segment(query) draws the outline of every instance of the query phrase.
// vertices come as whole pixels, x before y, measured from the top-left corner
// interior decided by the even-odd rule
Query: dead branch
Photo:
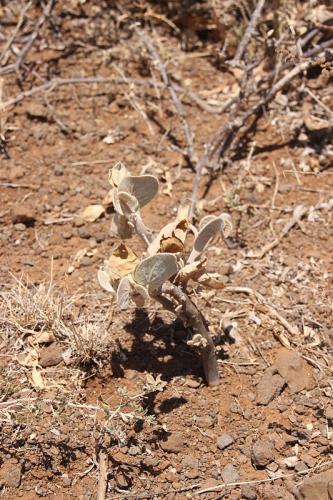
[[[278,313],[274,307],[267,303],[266,299],[258,292],[253,289],[249,287],[225,287],[223,291],[234,293],[232,292],[240,293],[244,293],[251,296],[255,298],[257,302],[254,304],[260,312],[268,313],[271,317],[277,319],[280,323],[291,335],[295,336],[299,336],[299,332],[297,328],[293,326],[282,316]]]
[[[187,156],[190,163],[193,167],[195,164],[195,155],[193,143],[193,135],[187,121],[185,112],[182,104],[178,96],[174,86],[170,80],[164,64],[163,63],[157,51],[153,45],[147,34],[141,31],[136,28],[134,28],[136,32],[141,39],[150,54],[152,58],[156,63],[158,67],[162,80],[165,86],[169,92],[182,126],[187,146]]]
[[[313,66],[317,65],[319,62],[311,59],[300,63],[285,75],[267,92],[265,96],[256,103],[240,116],[239,116],[219,129],[204,146],[204,151],[197,164],[195,178],[193,184],[191,202],[190,215],[193,216],[202,173],[204,169],[215,156],[220,157],[230,148],[237,133],[246,123],[250,117],[256,117],[261,111],[261,110],[271,102],[279,92],[283,90],[293,79]],[[322,46],[321,52],[324,50]],[[333,39],[331,43],[333,46]]]
[[[245,50],[251,38],[254,34],[261,15],[261,13],[265,3],[265,0],[258,0],[255,10],[254,10],[249,23],[243,37],[240,42],[237,49],[236,53],[233,59],[230,63],[230,65],[237,66],[239,65]]]
[[[6,61],[8,57],[8,53],[15,40],[16,37],[22,25],[25,18],[25,16],[27,12],[30,8],[32,4],[33,3],[29,2],[24,7],[20,13],[20,15],[18,21],[12,34],[5,45],[0,56],[0,62],[1,64]]]
[[[54,5],[55,0],[50,0],[45,6],[41,15],[38,19],[28,40],[20,52],[15,62],[0,69],[0,74],[6,74],[19,71],[24,61],[31,49],[39,34],[39,32],[43,25],[50,15]]]

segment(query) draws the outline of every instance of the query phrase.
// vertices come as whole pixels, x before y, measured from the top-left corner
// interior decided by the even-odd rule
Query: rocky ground
[[[172,315],[153,302],[146,308],[120,312],[97,282],[97,271],[117,240],[109,231],[113,210],[106,198],[109,192],[108,169],[121,160],[132,173],[150,172],[158,177],[161,188],[157,200],[143,210],[143,218],[156,232],[174,217],[179,204],[190,200],[195,174],[186,155],[183,122],[161,81],[159,69],[130,25],[137,20],[157,48],[179,92],[198,153],[216,130],[253,102],[244,103],[227,113],[217,110],[242,87],[240,71],[221,64],[215,53],[223,46],[219,24],[213,29],[187,23],[161,2],[142,2],[137,6],[107,2],[72,1],[65,5],[55,2],[24,62],[16,68],[11,68],[42,16],[41,2],[33,2],[20,25],[20,2],[1,3],[2,52],[16,26],[19,30],[11,51],[2,54],[0,73],[2,93],[0,183],[1,196],[0,219],[0,371],[0,486],[3,499],[32,498],[83,499],[121,498],[286,499],[333,499],[333,383],[332,280],[333,276],[332,71],[329,62],[296,77],[284,91],[276,94],[244,141],[239,144],[213,174],[208,167],[203,170],[196,207],[196,219],[209,214],[230,213],[234,228],[226,242],[214,239],[207,252],[210,269],[222,275],[224,288],[198,291],[196,299],[216,339],[221,381],[219,387],[206,386],[199,358],[186,342],[189,333]],[[307,18],[309,3],[317,13],[329,8],[329,2],[299,2],[289,14],[304,36],[320,22]],[[95,203],[104,207],[99,217],[87,220],[84,210]],[[227,57],[233,57],[241,34],[229,26],[232,36]],[[228,2],[223,2],[215,12],[237,16]],[[53,79],[67,79],[93,77],[93,82],[57,83]],[[262,30],[268,30],[271,15],[265,11]],[[143,245],[134,239],[133,250],[140,254]],[[331,40],[331,31],[326,29],[324,41]],[[260,75],[269,70],[260,66]]]

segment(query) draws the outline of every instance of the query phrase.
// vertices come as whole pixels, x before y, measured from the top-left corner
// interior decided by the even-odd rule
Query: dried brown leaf
[[[98,204],[93,204],[95,205],[90,205],[85,208],[81,216],[86,222],[93,222],[95,221],[103,215],[105,211],[105,209],[102,205]]]

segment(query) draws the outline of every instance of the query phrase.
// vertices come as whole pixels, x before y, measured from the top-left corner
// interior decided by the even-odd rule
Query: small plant
[[[176,219],[168,224],[156,235],[145,225],[141,217],[140,209],[150,202],[158,192],[158,180],[151,175],[132,176],[122,163],[117,163],[110,171],[109,178],[112,188],[113,205],[116,212],[112,222],[113,229],[122,241],[114,250],[109,259],[98,272],[98,278],[100,285],[114,296],[120,309],[127,309],[132,301],[137,307],[143,307],[146,302],[152,299],[156,300],[166,309],[174,313],[193,334],[188,344],[198,349],[201,355],[205,376],[209,386],[217,385],[219,381],[218,369],[214,344],[203,316],[191,298],[192,292],[188,288],[189,281],[213,288],[221,288],[220,276],[215,273],[207,273],[206,269],[207,259],[202,255],[209,241],[218,233],[227,236],[231,229],[230,217],[226,214],[205,216],[201,221],[197,230],[189,221],[188,207],[180,207]],[[146,253],[141,260],[123,241],[131,238],[136,233],[145,243]],[[188,232],[192,232],[194,236],[192,251],[186,252],[185,244]]]

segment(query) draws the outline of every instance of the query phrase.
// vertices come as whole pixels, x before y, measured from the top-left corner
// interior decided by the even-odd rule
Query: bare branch
[[[239,44],[235,55],[233,59],[230,63],[230,65],[237,66],[239,65],[245,50],[251,38],[254,34],[257,25],[261,15],[261,13],[265,3],[265,0],[258,0],[258,2],[245,32],[244,35]]]
[[[178,115],[184,132],[185,138],[187,145],[187,156],[190,163],[193,167],[195,164],[195,155],[193,143],[193,135],[191,130],[187,122],[186,115],[182,104],[178,96],[174,86],[170,80],[165,67],[157,51],[153,45],[147,34],[139,30],[135,27],[135,31],[141,39],[153,59],[156,63],[160,72],[161,77],[163,82],[165,86],[168,90]]]

